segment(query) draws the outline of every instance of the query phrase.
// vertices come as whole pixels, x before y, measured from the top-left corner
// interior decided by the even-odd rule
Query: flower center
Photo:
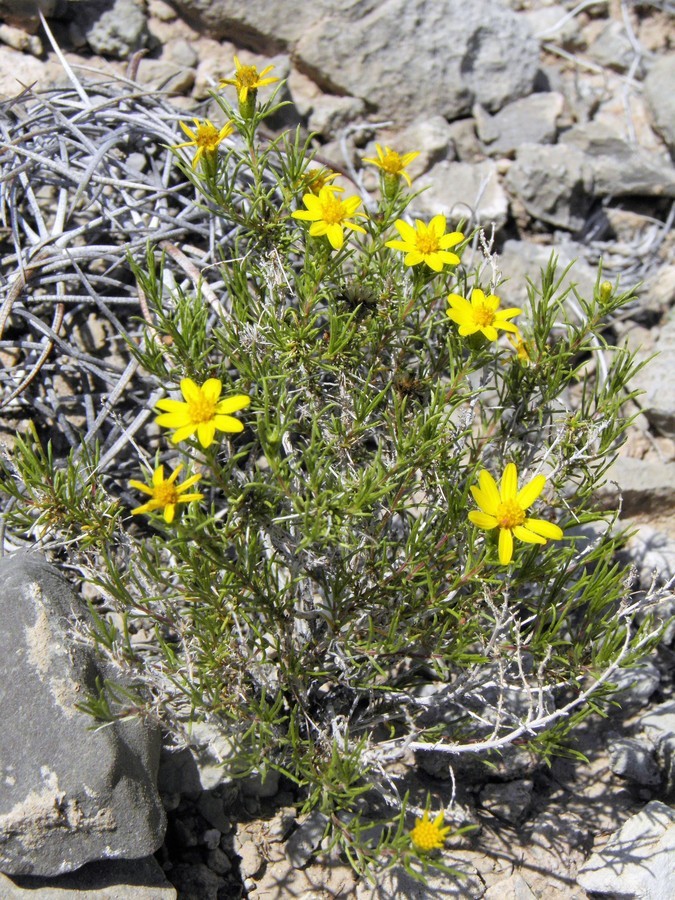
[[[344,219],[343,203],[339,200],[332,196],[325,200],[321,205],[322,220],[329,224],[338,224]]]
[[[442,846],[442,840],[437,827],[432,822],[419,822],[413,830],[412,835],[415,844],[422,850],[432,850]]]
[[[207,151],[214,151],[217,147],[219,143],[219,133],[213,125],[209,123],[203,123],[198,126],[196,137],[196,145]]]
[[[416,239],[416,246],[418,251],[425,255],[438,251],[439,247],[439,243],[438,238],[433,231],[427,231],[426,233],[422,234],[418,232]]]
[[[516,500],[507,500],[500,503],[497,509],[496,516],[499,527],[506,529],[511,529],[522,524],[525,519],[525,513]]]
[[[399,174],[402,170],[403,166],[402,166],[400,157],[398,153],[394,151],[388,151],[383,158],[381,164],[382,169],[391,174]]]
[[[259,78],[257,67],[253,66],[242,66],[237,73],[237,78],[241,87],[247,87],[250,89],[254,88]]]
[[[212,401],[202,396],[188,402],[188,410],[191,421],[195,424],[199,424],[210,421],[214,416],[216,404]]]
[[[178,502],[179,495],[174,483],[164,482],[154,488],[154,499],[160,502],[164,506],[175,504]]]
[[[473,310],[474,322],[481,327],[489,326],[493,324],[495,317],[494,311],[484,305],[480,305]]]

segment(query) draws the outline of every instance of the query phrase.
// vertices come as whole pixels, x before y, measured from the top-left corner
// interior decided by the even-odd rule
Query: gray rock
[[[253,796],[259,798],[270,798],[276,796],[279,790],[279,783],[280,779],[279,772],[273,769],[267,769],[264,779],[258,771],[254,773],[242,780],[240,785],[242,793],[246,796]]]
[[[586,155],[575,146],[524,144],[518,148],[515,161],[507,173],[506,182],[508,189],[519,198],[526,210],[532,217],[569,231],[579,231],[583,226],[592,203],[593,181],[593,172]]]
[[[245,833],[237,833],[235,841],[235,848],[240,860],[240,870],[243,879],[254,878],[263,870],[265,863],[258,841],[254,840],[251,835]]]
[[[672,375],[675,371],[675,314],[671,316],[659,329],[657,341],[653,351],[655,355],[633,379],[632,387],[644,392],[638,399],[651,425],[661,434],[667,437],[675,438],[675,379]],[[648,359],[653,353],[645,353],[642,358]]]
[[[563,110],[564,100],[562,94],[555,92],[533,94],[508,104],[492,117],[478,104],[474,109],[478,135],[483,143],[488,154],[494,156],[513,156],[518,147],[525,143],[544,144],[554,143],[557,133],[557,121]]]
[[[18,876],[11,879],[0,873],[0,897],[4,900],[65,900],[69,897],[76,897],[85,900],[177,900],[177,890],[168,882],[162,869],[153,855],[141,859],[91,862],[74,872],[47,879],[33,876]]]
[[[0,869],[9,874],[52,876],[69,872],[93,860],[145,857],[162,844],[166,817],[155,785],[160,747],[160,732],[137,720],[120,721],[94,731],[92,718],[75,708],[95,687],[95,677],[111,678],[112,673],[102,669],[91,650],[72,639],[71,625],[89,614],[59,573],[40,556],[31,553],[0,559],[0,616],[4,625],[0,634],[0,756],[4,789],[0,795]]]
[[[224,733],[215,724],[203,722],[196,722],[191,724],[191,736],[193,744],[190,748],[197,766],[200,782],[203,790],[212,790],[221,786],[228,786],[234,784],[234,779],[226,774],[224,763],[233,756],[232,744]]]
[[[189,24],[209,37],[216,40],[228,39],[238,45],[246,46],[260,53],[269,54],[290,48],[304,33],[330,14],[346,12],[351,4],[342,0],[315,0],[309,4],[304,0],[277,0],[273,4],[266,0],[172,0],[172,5]],[[359,8],[369,10],[375,3],[358,3]]]
[[[178,896],[183,900],[218,900],[219,892],[226,882],[203,863],[195,864],[179,864],[171,870],[172,881],[178,891]]]
[[[675,92],[672,87],[675,82],[675,52],[662,57],[656,61],[650,70],[644,82],[644,93],[654,120],[654,127],[663,138],[672,153],[675,157]]]
[[[52,16],[59,4],[59,0],[0,0],[0,18],[8,24],[22,29],[32,34],[36,33],[40,27],[40,21],[38,12],[40,8],[47,19]]]
[[[675,537],[666,532],[640,522],[635,523],[638,527],[638,531],[630,540],[626,549],[631,561],[637,568],[641,585],[646,588],[650,585],[655,575],[658,583],[664,584],[675,575]],[[668,646],[675,635],[675,622],[672,627],[664,637],[664,641]],[[631,527],[631,523],[624,521],[624,525]]]
[[[619,455],[606,474],[606,482],[598,493],[598,499],[606,509],[615,509],[621,502],[623,514],[629,516],[652,511],[662,514],[675,506],[675,462],[664,463],[659,460],[637,458]]]
[[[654,749],[645,742],[634,738],[621,738],[611,741],[608,745],[610,768],[616,774],[640,785],[647,786],[655,786],[661,783],[661,773],[654,755]]]
[[[484,157],[483,149],[476,132],[476,123],[474,118],[467,118],[465,119],[460,119],[450,123],[449,128],[449,134],[455,150],[455,154],[459,161],[473,163],[482,160]]]
[[[651,697],[660,686],[661,676],[658,668],[651,660],[646,660],[644,663],[630,667],[619,669],[612,677],[612,682],[616,685],[617,691],[611,698],[620,704],[622,717],[634,713],[647,705]]]
[[[451,757],[446,753],[431,750],[415,751],[415,763],[424,772],[440,780],[450,779],[450,765],[456,781],[463,784],[482,784],[490,778],[499,778],[505,781],[513,781],[531,775],[542,765],[540,759],[531,751],[524,747],[516,745],[507,745],[498,752],[477,754],[463,754],[458,757]]]
[[[359,97],[370,107],[400,124],[407,124],[411,117],[439,115],[452,119],[468,113],[475,100],[492,111],[532,90],[538,66],[538,47],[525,26],[511,10],[495,0],[478,0],[468,5],[461,0],[446,0],[442,5],[432,0],[389,0],[383,3],[346,3],[331,17],[323,19],[304,32],[295,49],[296,64],[328,92]]]
[[[507,281],[499,287],[497,294],[505,298],[505,305],[528,309],[527,279],[532,280],[535,285],[540,284],[540,272],[546,268],[553,252],[558,258],[558,275],[561,276],[566,267],[575,263],[564,277],[561,287],[561,293],[573,284],[582,297],[592,297],[598,272],[583,259],[584,247],[572,241],[557,240],[554,246],[545,246],[527,241],[507,240],[497,263]]]
[[[158,789],[164,794],[181,794],[196,797],[200,794],[203,788],[200,779],[198,767],[194,757],[189,748],[185,747],[163,746],[161,750],[158,777]]]
[[[675,700],[669,700],[651,709],[639,719],[637,725],[655,745],[657,761],[664,777],[665,789],[667,796],[675,792]]]
[[[624,72],[630,68],[636,54],[622,22],[615,20],[609,22],[587,49],[588,55],[599,64],[620,72]]]
[[[309,130],[325,137],[334,137],[349,124],[363,115],[365,109],[365,105],[362,100],[352,97],[323,95],[314,101],[311,113],[308,118],[308,126]]]
[[[583,152],[585,160],[591,171],[593,195],[601,197],[608,196],[659,196],[675,197],[675,168],[665,156],[650,152],[626,141],[611,128],[601,122],[592,122],[582,125],[577,125],[562,134],[559,141],[566,147],[575,147]]]
[[[302,823],[290,836],[286,842],[285,851],[287,859],[297,868],[302,868],[308,861],[321,842],[328,819],[323,813],[315,808],[305,819]]]
[[[165,91],[170,94],[188,94],[195,82],[195,70],[161,60],[153,60],[143,59],[139,65],[137,79],[139,83],[144,85],[151,89]]]
[[[508,878],[501,880],[490,887],[484,894],[484,900],[536,900],[536,896],[533,892],[525,879],[519,874],[515,873]]]
[[[220,875],[230,872],[232,868],[232,863],[228,855],[219,847],[218,847],[208,852],[207,859],[208,866],[211,870]]]
[[[76,22],[94,53],[115,58],[124,59],[145,45],[148,37],[146,19],[142,4],[136,0],[89,0],[78,5]]]
[[[212,791],[205,791],[200,795],[197,805],[197,809],[204,819],[217,830],[224,834],[230,828],[230,821],[228,817],[225,813],[225,805],[222,798],[216,793]]]
[[[536,40],[551,41],[568,45],[578,37],[578,26],[577,19],[572,15],[568,15],[568,10],[560,4],[554,4],[549,6],[525,10],[519,13],[521,19],[525,21]]]
[[[480,805],[498,818],[513,824],[518,824],[526,817],[531,804],[533,791],[533,782],[528,779],[508,782],[501,784],[488,784],[481,791],[479,795]]]
[[[4,44],[16,50],[29,53],[35,56],[42,56],[43,52],[43,46],[39,36],[29,34],[22,28],[10,25],[4,23],[0,23],[0,43]]]
[[[418,151],[420,155],[411,163],[408,170],[412,178],[416,178],[431,168],[434,164],[443,160],[452,160],[455,154],[452,136],[452,126],[441,116],[433,116],[427,119],[419,119],[398,133],[394,146],[401,154],[413,151]],[[375,155],[373,144],[365,155],[371,157]]]
[[[439,163],[415,181],[415,190],[429,189],[414,199],[414,211],[430,215],[442,214],[448,217],[449,226],[462,218],[469,220],[471,225],[495,223],[500,228],[506,221],[508,210],[508,200],[499,180],[496,164],[489,159],[477,164],[445,161]]]
[[[426,884],[421,883],[408,874],[402,866],[386,870],[378,874],[377,884],[373,885],[364,878],[358,882],[355,894],[356,900],[428,900],[478,900],[485,895],[485,885],[478,871],[472,863],[461,858],[461,852],[453,852],[451,857],[443,861],[461,874],[452,875],[429,868],[425,873]]]
[[[635,900],[672,900],[675,877],[675,810],[656,800],[647,804],[641,812],[631,817],[609,840],[603,849],[593,854],[580,870],[577,880],[579,885],[593,894],[635,898]]]

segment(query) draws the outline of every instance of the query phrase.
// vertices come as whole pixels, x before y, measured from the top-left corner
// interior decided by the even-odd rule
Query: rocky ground
[[[0,124],[4,143],[29,100],[11,101],[24,88],[71,87],[61,54],[80,80],[130,78],[176,107],[173,131],[181,114],[219,117],[208,92],[233,71],[232,55],[287,76],[287,98],[292,102],[275,128],[297,124],[318,134],[318,156],[350,178],[367,200],[377,181],[359,162],[379,141],[402,152],[418,148],[415,187],[430,187],[414,203],[422,217],[440,212],[494,229],[495,262],[508,277],[509,305],[518,305],[524,276],[536,273],[554,249],[564,263],[577,259],[572,276],[582,292],[593,287],[600,258],[607,278],[627,286],[642,283],[636,304],[613,326],[615,338],[647,357],[659,354],[639,375],[635,426],[612,471],[607,491],[608,506],[621,494],[623,520],[639,529],[626,552],[645,591],[654,577],[663,584],[675,574],[675,397],[672,374],[675,357],[675,265],[671,228],[675,213],[675,64],[673,7],[669,2],[547,2],[539,0],[439,4],[422,0],[292,2],[164,0],[46,0],[42,4],[58,52],[26,2],[0,0]],[[458,880],[433,876],[427,889],[410,882],[404,872],[391,872],[375,886],[356,882],[350,869],[320,846],[323,822],[298,818],[297,797],[289,785],[275,778],[236,785],[222,778],[212,735],[203,735],[203,752],[196,762],[188,752],[163,748],[158,787],[168,823],[164,845],[141,863],[91,862],[74,873],[44,880],[34,875],[0,875],[0,896],[169,898],[402,897],[573,898],[626,896],[652,898],[672,896],[675,831],[675,696],[673,690],[674,628],[669,629],[652,661],[627,677],[615,714],[584,727],[576,745],[589,761],[555,759],[549,767],[516,752],[494,773],[457,771],[456,822],[477,824],[472,834],[448,843],[445,859],[464,873]],[[67,308],[64,326],[84,354],[127,371],[110,322],[83,300]],[[31,405],[49,411],[55,394],[74,393],[68,370],[56,371],[48,361],[37,372],[38,387],[13,397],[1,414],[5,434],[25,427]],[[16,327],[0,345],[3,400],[42,354],[44,330],[27,318],[34,335],[33,356],[19,357],[13,344]],[[410,786],[412,797],[423,798],[429,787],[449,802],[454,792],[449,773],[431,761],[417,759]],[[6,274],[14,267],[8,242],[1,250]],[[91,429],[95,416],[84,409],[81,424]],[[12,277],[2,275],[3,295],[11,294]],[[663,604],[663,617],[675,611],[673,599]]]

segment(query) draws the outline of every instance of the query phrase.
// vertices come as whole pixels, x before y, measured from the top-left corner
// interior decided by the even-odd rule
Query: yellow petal
[[[484,326],[479,329],[483,334],[488,341],[496,341],[498,338],[498,332],[494,326]]]
[[[164,482],[164,469],[163,465],[159,465],[155,470],[152,477],[152,484],[156,487],[160,485]]]
[[[399,233],[405,242],[409,244],[415,244],[417,237],[417,231],[409,223],[401,219],[397,219],[394,224]]]
[[[500,492],[502,501],[515,500],[517,495],[517,483],[518,479],[516,467],[514,463],[508,463],[504,470],[501,481],[501,490]]]
[[[444,264],[449,265],[457,265],[460,263],[460,259],[457,255],[446,250],[440,249],[437,253],[438,257],[442,260]]]
[[[442,271],[443,266],[443,262],[438,253],[433,253],[429,254],[424,254],[423,258],[426,263],[433,271],[438,272]]]
[[[411,243],[396,239],[385,242],[385,246],[392,249],[397,250],[404,252],[408,252],[411,248]]]
[[[194,423],[190,422],[190,423],[178,428],[171,437],[171,442],[176,444],[192,436],[198,428]]]
[[[490,504],[489,498],[477,485],[472,485],[470,489],[475,501],[481,510],[493,516],[496,516],[496,507]]]
[[[407,266],[414,266],[420,263],[425,261],[425,256],[419,251],[415,249],[408,252],[404,259],[404,264]]]
[[[249,405],[251,401],[251,397],[244,395],[236,395],[222,399],[217,405],[215,411],[217,415],[226,414],[241,410]]]
[[[482,508],[488,513],[491,509],[495,513],[501,501],[499,491],[495,480],[489,471],[484,469],[479,474],[479,485],[480,489],[487,499],[487,504]]]
[[[526,518],[523,523],[526,528],[538,535],[547,539],[551,539],[558,540],[563,538],[564,534],[563,530],[557,525],[547,521],[539,519]]]
[[[464,240],[464,235],[458,231],[443,235],[440,239],[439,243],[440,249],[446,250],[460,243]]]
[[[446,217],[442,215],[435,215],[429,223],[428,230],[433,232],[439,237],[444,234],[446,226]]]
[[[216,421],[217,417],[209,421],[199,423],[197,427],[197,434],[199,442],[203,448],[208,448],[213,442],[216,429]]]
[[[178,485],[176,489],[178,494],[182,494],[200,480],[201,480],[202,476],[201,474],[194,474],[185,480],[182,484]]]
[[[498,524],[496,517],[480,511],[471,510],[468,514],[468,518],[473,524],[482,529],[489,530],[494,529]]]
[[[176,480],[184,467],[184,464],[180,463],[176,468],[170,476],[167,481],[167,483],[173,484]]]
[[[213,421],[217,429],[221,431],[233,433],[239,433],[244,430],[244,426],[241,421],[231,416],[225,415],[216,415]]]
[[[186,402],[201,400],[201,393],[199,388],[193,380],[189,378],[185,378],[180,381],[180,390]]]
[[[178,412],[187,409],[186,402],[167,398],[157,401],[156,408],[170,412]]]
[[[215,403],[217,402],[222,391],[222,383],[219,379],[213,378],[208,378],[201,387],[202,396],[208,401]]]
[[[342,226],[336,223],[334,223],[327,226],[326,234],[331,245],[335,250],[340,250],[344,243],[344,231]]]
[[[541,536],[540,536],[523,526],[515,526],[513,530],[515,537],[524,542],[530,543],[545,544],[546,540]]]
[[[192,493],[190,494],[185,494],[178,497],[177,502],[180,503],[187,503],[202,500],[204,496],[202,493]]]
[[[146,484],[136,480],[128,480],[128,486],[140,491],[153,497],[153,490]]]
[[[502,565],[507,565],[511,562],[513,554],[513,537],[511,531],[508,529],[502,528],[500,530],[498,548],[499,560]]]
[[[180,428],[189,425],[192,421],[186,405],[184,410],[178,412],[164,413],[156,417],[154,421],[158,425],[162,427],[173,428]]]
[[[545,476],[540,474],[536,476],[518,492],[516,499],[520,507],[524,510],[528,509],[540,495],[545,485],[546,481]]]

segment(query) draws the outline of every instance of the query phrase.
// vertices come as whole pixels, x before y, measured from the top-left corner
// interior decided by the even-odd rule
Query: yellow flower
[[[518,334],[518,327],[507,320],[523,312],[520,308],[511,308],[499,310],[500,298],[493,294],[486,296],[481,289],[473,289],[471,296],[471,301],[457,294],[450,294],[448,300],[450,307],[447,314],[452,321],[459,325],[459,334],[464,337],[469,336],[480,331],[490,342],[498,339],[498,329]]]
[[[305,188],[317,197],[325,186],[330,190],[342,193],[344,188],[329,183],[339,177],[339,173],[333,172],[323,166],[318,168],[310,168],[305,171],[302,177],[302,181]]]
[[[517,359],[524,365],[528,365],[531,361],[531,359],[527,343],[523,338],[519,330],[512,337],[511,333],[507,335],[507,339],[516,352]]]
[[[193,119],[195,127],[194,131],[182,122],[180,124],[181,129],[191,140],[174,146],[175,149],[191,146],[198,147],[192,165],[195,170],[202,156],[210,157],[216,153],[219,144],[234,131],[232,123],[228,121],[219,131],[208,119],[200,123],[200,119]]]
[[[180,463],[167,480],[164,479],[164,466],[160,465],[156,468],[152,476],[152,486],[136,480],[128,481],[128,485],[148,495],[152,498],[144,504],[132,510],[132,515],[148,513],[163,508],[165,521],[169,524],[173,521],[177,504],[187,503],[202,499],[204,495],[200,493],[184,493],[203,477],[199,474],[192,475],[180,484],[175,483],[184,466]]]
[[[376,143],[376,147],[377,159],[373,158],[363,158],[362,162],[373,164],[382,170],[386,175],[398,177],[402,176],[410,187],[412,183],[409,174],[404,170],[414,159],[421,154],[417,151],[410,152],[402,156],[398,153],[388,147],[383,148]]]
[[[410,838],[414,846],[418,851],[427,852],[442,848],[445,842],[447,835],[452,828],[449,826],[442,827],[444,822],[444,815],[442,811],[432,823],[429,818],[429,812],[425,811],[422,818],[418,820],[415,826],[410,833]]]
[[[154,420],[159,426],[176,429],[171,439],[174,444],[188,438],[196,432],[200,443],[205,449],[213,443],[216,430],[226,432],[238,433],[243,430],[243,423],[229,414],[249,406],[250,398],[244,395],[236,395],[221,400],[222,382],[218,379],[210,378],[201,387],[189,378],[181,379],[180,388],[185,402],[171,399],[163,399],[157,402],[157,408],[165,411]]]
[[[366,218],[365,214],[356,212],[361,203],[358,197],[350,197],[343,201],[334,195],[336,190],[333,186],[325,185],[320,191],[318,197],[311,193],[303,195],[303,202],[307,209],[294,211],[291,217],[312,222],[308,233],[313,236],[326,236],[334,250],[339,250],[344,245],[344,227],[366,234],[364,227],[348,220],[356,216]]]
[[[515,464],[509,463],[505,468],[499,489],[491,473],[483,469],[479,474],[479,485],[470,488],[474,498],[481,511],[469,511],[468,518],[473,524],[486,531],[499,527],[499,560],[502,565],[509,565],[513,555],[513,536],[526,543],[546,544],[548,539],[561,539],[564,533],[559,526],[544,520],[526,517],[526,511],[540,495],[547,479],[542,475],[536,476],[525,486],[518,491],[518,476]]]
[[[394,224],[403,240],[393,240],[386,242],[385,246],[405,252],[406,256],[403,263],[408,266],[414,266],[423,262],[436,272],[440,272],[444,265],[459,265],[460,259],[456,254],[449,252],[449,248],[456,246],[464,240],[464,235],[459,232],[445,233],[446,223],[446,218],[440,214],[432,218],[428,225],[417,219],[414,227],[400,218]]]
[[[265,77],[274,67],[273,65],[267,66],[259,73],[255,65],[242,65],[237,56],[233,56],[236,70],[235,77],[231,79],[221,79],[219,86],[232,85],[236,87],[240,105],[245,105],[249,98],[249,92],[255,97],[259,88],[279,81],[278,77]]]

